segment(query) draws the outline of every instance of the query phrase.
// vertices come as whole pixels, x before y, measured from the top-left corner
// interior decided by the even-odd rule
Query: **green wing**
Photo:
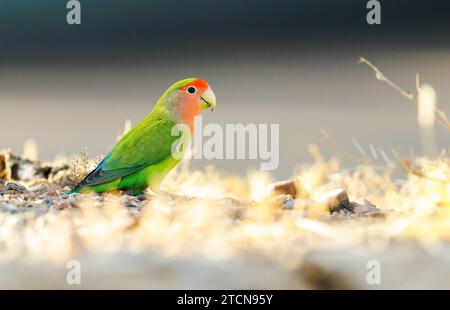
[[[170,135],[175,122],[167,119],[153,119],[151,120],[145,120],[127,133],[116,145],[113,149],[98,166],[95,170],[90,173],[87,177],[76,186],[75,190],[87,186],[94,186],[107,183],[131,174],[151,165],[157,164],[171,155],[172,144],[180,137]]]

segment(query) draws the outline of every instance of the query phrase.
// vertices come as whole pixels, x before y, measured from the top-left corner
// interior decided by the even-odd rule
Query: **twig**
[[[363,63],[369,66],[374,72],[377,79],[386,83],[390,86],[395,89],[403,95],[407,99],[413,103],[417,106],[417,100],[413,93],[409,91],[406,91],[396,84],[387,78],[378,68],[365,58],[361,57],[360,56],[359,63]],[[436,107],[435,109],[435,113],[440,124],[450,131],[450,122],[446,115],[443,111]],[[416,75],[416,88],[418,92],[420,88],[420,78],[418,72]]]
[[[390,80],[374,65],[369,61],[366,59],[360,56],[359,63],[364,63],[368,65],[375,73],[375,75],[377,79],[386,83],[398,91],[406,98],[410,100],[414,101],[414,95],[412,92],[403,90],[403,89],[396,84]]]

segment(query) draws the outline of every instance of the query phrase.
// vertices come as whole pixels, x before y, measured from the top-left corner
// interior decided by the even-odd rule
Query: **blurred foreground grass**
[[[423,177],[410,173],[402,180],[395,179],[391,168],[379,169],[365,164],[353,170],[343,168],[336,159],[324,159],[315,147],[311,147],[314,162],[302,166],[295,176],[295,192],[284,188],[276,195],[270,190],[271,176],[257,171],[246,178],[223,174],[210,167],[202,171],[190,171],[186,163],[165,180],[162,191],[136,197],[120,193],[66,196],[73,174],[69,161],[45,164],[22,159],[3,152],[3,166],[15,170],[24,177],[20,180],[2,182],[0,186],[0,259],[2,279],[0,286],[5,289],[13,286],[26,288],[51,287],[68,288],[65,277],[67,261],[79,260],[86,276],[81,285],[87,288],[125,288],[127,282],[130,287],[153,288],[238,288],[357,288],[370,287],[365,280],[368,261],[375,259],[390,262],[382,268],[395,268],[399,272],[409,273],[410,284],[393,282],[404,287],[450,287],[450,261],[440,258],[448,253],[448,243],[450,239],[450,163],[446,155],[437,160],[416,159],[413,164],[435,178]],[[345,189],[352,209],[345,209],[325,197],[337,189]],[[416,268],[428,270],[418,280],[414,280]],[[383,272],[386,281],[380,287],[389,287],[393,280]],[[445,269],[437,269],[434,260],[442,261]],[[330,203],[334,203],[336,208],[330,213]],[[441,282],[433,282],[435,277],[443,278]]]

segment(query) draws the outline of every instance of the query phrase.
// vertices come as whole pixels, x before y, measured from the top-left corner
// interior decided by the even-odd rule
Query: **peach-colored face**
[[[180,89],[182,97],[182,107],[180,111],[179,119],[190,126],[192,132],[194,124],[194,118],[200,114],[205,107],[205,104],[208,104],[207,100],[205,100],[204,95],[207,97],[213,94],[207,82],[201,79],[197,79],[191,82],[190,82],[185,85]]]

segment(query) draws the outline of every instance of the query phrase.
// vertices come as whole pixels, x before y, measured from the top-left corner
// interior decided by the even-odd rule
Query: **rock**
[[[8,182],[6,185],[5,190],[11,192],[24,193],[28,192],[28,191],[25,186],[19,184],[14,182]]]
[[[143,201],[147,200],[147,195],[145,194],[140,194],[135,197],[140,201]]]
[[[350,203],[347,193],[344,189],[337,189],[330,192],[325,195],[320,199],[320,203],[324,204],[329,209],[330,213],[336,212],[341,210],[345,210],[349,212],[353,212],[353,209]]]
[[[380,209],[376,207],[376,206],[366,199],[365,199],[363,204],[362,202],[362,204],[354,202],[351,203],[354,213],[357,215],[367,216],[374,217],[384,216]]]
[[[300,198],[306,198],[310,195],[309,194],[304,188],[299,179],[293,179],[295,180],[282,181],[271,184],[269,187],[272,196],[276,197],[280,195],[290,195],[293,199]]]

